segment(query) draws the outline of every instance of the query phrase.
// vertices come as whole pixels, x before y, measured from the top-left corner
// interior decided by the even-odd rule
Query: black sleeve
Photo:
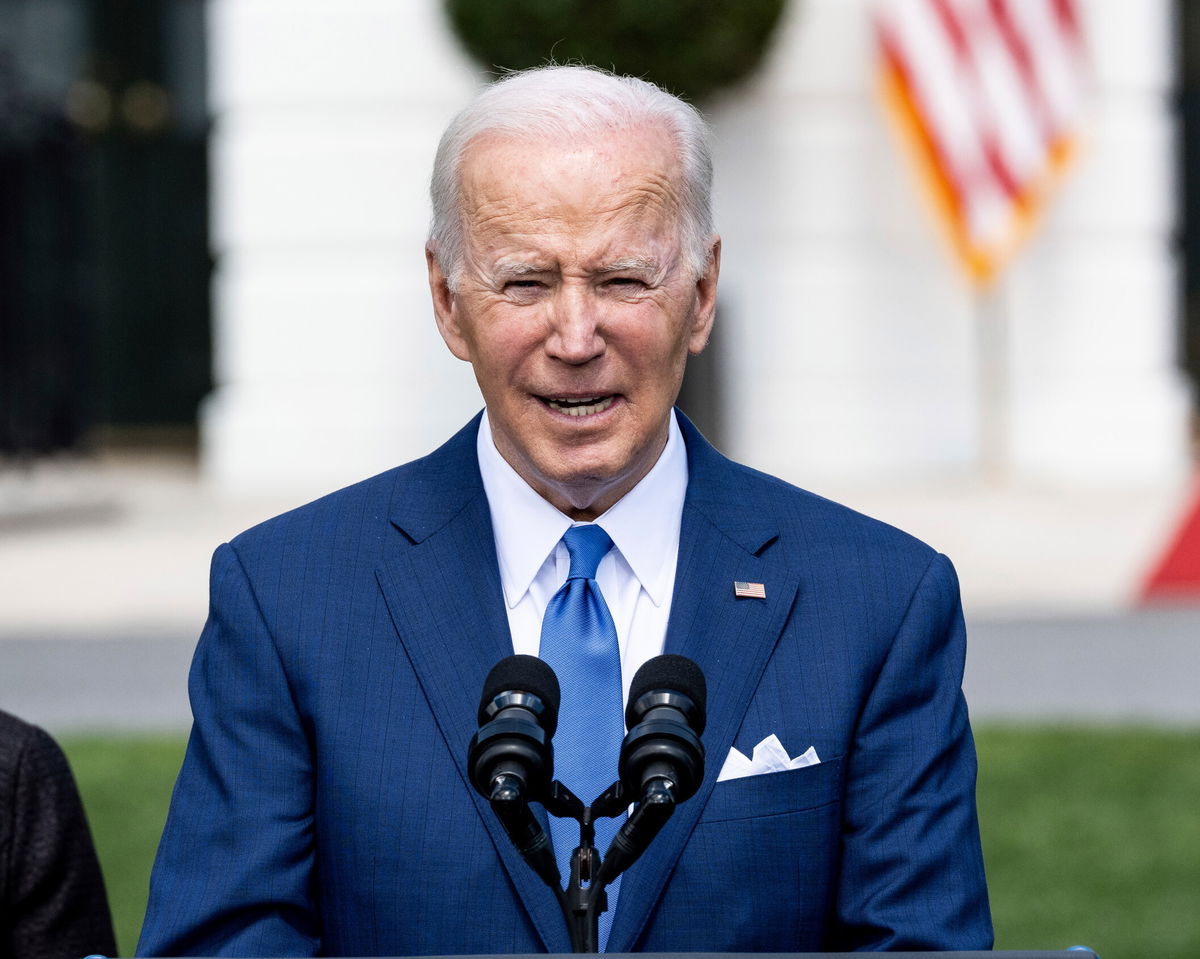
[[[0,713],[0,958],[5,959],[76,959],[94,953],[116,955],[115,939],[101,872],[75,782],[62,751],[48,733]]]

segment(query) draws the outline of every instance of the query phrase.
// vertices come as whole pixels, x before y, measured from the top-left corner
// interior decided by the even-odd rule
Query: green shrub
[[[472,57],[487,70],[518,70],[551,62],[580,62],[647,79],[694,102],[747,76],[761,61],[770,36],[785,6],[785,0],[444,0],[451,24]]]

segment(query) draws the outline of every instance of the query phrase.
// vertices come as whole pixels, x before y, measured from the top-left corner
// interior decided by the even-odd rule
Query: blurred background
[[[576,59],[651,78],[695,101],[716,132],[716,214],[724,248],[717,335],[690,370],[681,404],[726,454],[912,531],[951,556],[961,576],[970,636],[966,689],[979,736],[981,818],[1000,948],[1060,948],[1083,941],[1107,957],[1200,955],[1200,493],[1195,477],[1200,369],[1200,5],[1192,0],[728,0],[404,0],[0,0],[0,707],[46,727],[66,744],[96,833],[124,955],[134,950],[149,867],[188,725],[186,665],[205,613],[208,557],[217,544],[268,515],[432,450],[481,405],[469,368],[448,354],[431,320],[422,249],[428,220],[427,179],[440,130],[494,69]]]

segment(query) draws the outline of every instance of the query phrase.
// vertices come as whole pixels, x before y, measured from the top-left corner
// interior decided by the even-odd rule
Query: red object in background
[[[1183,518],[1171,543],[1145,583],[1141,598],[1143,602],[1156,602],[1176,600],[1200,600],[1200,481],[1192,494],[1192,505]]]

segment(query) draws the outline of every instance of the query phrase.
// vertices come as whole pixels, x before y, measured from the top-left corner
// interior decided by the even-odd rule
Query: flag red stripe
[[[876,0],[875,27],[891,107],[901,119],[928,173],[964,261],[978,279],[992,275],[1039,210],[1054,175],[1060,171],[1073,143],[1085,57],[1075,0]]]
[[[993,121],[981,98],[974,117],[987,169],[997,185],[1012,201],[1020,195],[1020,188],[1016,177],[1003,156]],[[978,91],[980,84],[977,64],[971,40],[966,26],[949,0],[930,0],[938,20],[950,41],[961,69],[964,74],[964,82],[971,85]]]
[[[1041,132],[1044,146],[1049,146],[1053,139],[1050,109],[1038,82],[1031,53],[1024,37],[1013,20],[1008,0],[988,0],[990,10],[998,32],[1015,64],[1026,94],[1035,112],[1038,127]]]
[[[1076,49],[1082,50],[1082,30],[1075,5],[1075,0],[1051,0],[1052,8],[1065,36]]]
[[[1010,200],[1016,200],[1021,194],[1020,184],[1005,160],[999,147],[998,139],[994,133],[988,133],[983,138],[983,150],[988,168],[997,183]]]
[[[943,195],[941,199],[948,204],[954,216],[961,221],[964,209],[965,185],[938,136],[936,126],[929,121],[930,113],[914,80],[913,72],[901,45],[891,29],[882,24],[879,33],[880,45],[885,58],[900,80],[904,93],[910,104],[915,122],[911,131],[919,140],[932,174]]]
[[[966,32],[962,23],[948,0],[930,0],[932,7],[957,54],[962,62],[970,63],[970,48]]]

